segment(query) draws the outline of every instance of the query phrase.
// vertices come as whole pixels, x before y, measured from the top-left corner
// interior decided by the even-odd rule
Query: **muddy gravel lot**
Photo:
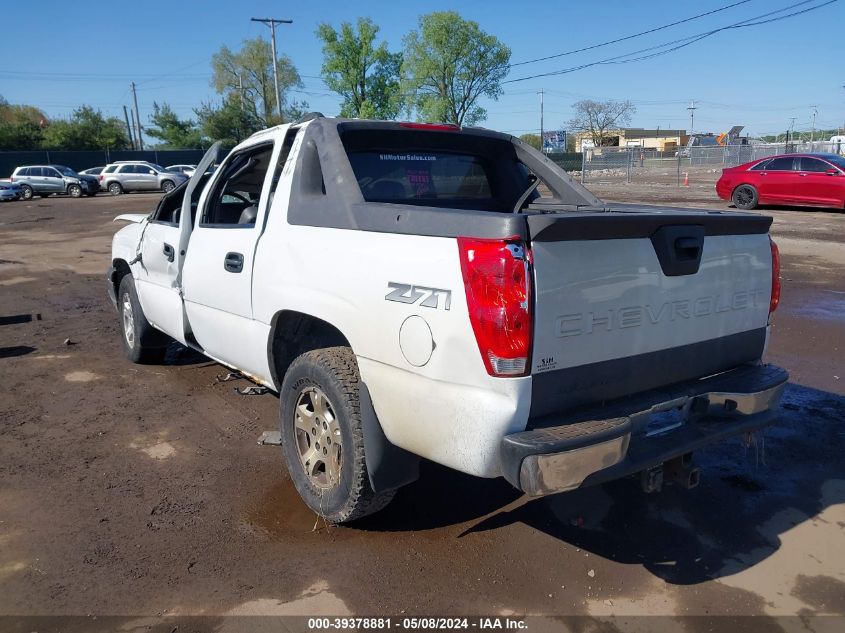
[[[0,630],[36,630],[23,616],[83,616],[73,630],[149,630],[159,616],[205,616],[211,628],[225,630],[230,615],[334,614],[539,615],[558,623],[563,616],[755,616],[761,630],[816,630],[845,620],[810,617],[845,613],[845,213],[767,208],[782,255],[784,287],[767,358],[791,371],[782,423],[748,446],[738,439],[701,451],[702,484],[691,492],[668,486],[661,494],[645,495],[633,479],[533,501],[520,495],[503,480],[478,480],[426,463],[420,481],[401,490],[387,510],[346,527],[325,526],[298,500],[277,448],[256,445],[262,431],[276,428],[277,400],[273,395],[241,396],[234,390],[247,382],[218,382],[228,370],[194,353],[172,346],[164,366],[134,366],[122,357],[117,314],[106,296],[105,276],[116,214],[151,211],[158,196],[142,194],[86,199],[53,198],[0,204],[0,615]],[[595,192],[606,199],[726,208],[709,189],[597,184]],[[686,628],[705,631],[708,621],[690,619]],[[101,616],[123,616],[120,625]]]

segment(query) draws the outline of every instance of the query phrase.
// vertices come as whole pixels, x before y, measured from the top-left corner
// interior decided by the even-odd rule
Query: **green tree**
[[[370,18],[359,18],[355,27],[349,22],[342,23],[339,31],[327,23],[320,24],[316,33],[323,44],[323,62],[321,74],[327,86],[343,97],[340,116],[362,118],[395,119],[401,108],[399,96],[399,79],[402,57],[400,53],[390,53],[385,42],[375,45],[379,28]]]
[[[501,83],[508,71],[511,50],[495,37],[484,32],[476,22],[465,20],[455,11],[430,13],[419,18],[419,30],[412,31],[404,38],[404,53],[402,67],[403,86],[409,108],[416,109],[418,118],[427,121],[442,121],[462,125],[472,125],[486,118],[486,112],[477,102],[483,96],[496,100],[502,93]]]
[[[519,136],[520,140],[537,149],[541,149],[540,135],[538,134],[527,133]]]
[[[47,124],[47,116],[40,110],[32,106],[24,105],[11,105],[0,95],[0,150],[27,150],[36,149],[41,146],[43,131],[42,126]]]
[[[213,142],[219,140],[227,147],[232,147],[263,127],[263,122],[250,110],[241,105],[238,98],[234,96],[224,100],[220,106],[208,103],[195,110],[203,137]]]
[[[194,121],[190,119],[180,119],[167,103],[160,104],[153,102],[153,113],[149,118],[153,127],[146,128],[146,133],[150,136],[164,141],[160,147],[170,149],[185,149],[202,148],[201,132]]]
[[[277,114],[275,89],[273,75],[273,63],[271,45],[261,37],[244,41],[241,50],[234,52],[224,45],[212,58],[212,86],[229,101],[232,97],[242,99],[246,108],[266,126],[282,123]],[[308,104],[288,100],[288,94],[292,89],[303,87],[299,73],[288,56],[283,56],[276,60],[282,104],[283,120],[290,120]]]
[[[129,148],[129,141],[126,134],[124,123],[116,117],[104,117],[100,110],[95,110],[90,106],[84,105],[74,111],[69,119],[53,121],[44,129],[42,147],[46,149],[69,150],[124,149]]]

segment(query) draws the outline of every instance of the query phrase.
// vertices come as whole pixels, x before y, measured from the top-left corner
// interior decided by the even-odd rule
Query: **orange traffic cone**
[[[686,172],[685,171],[684,176],[683,186],[688,187],[689,187],[689,179],[688,172]]]

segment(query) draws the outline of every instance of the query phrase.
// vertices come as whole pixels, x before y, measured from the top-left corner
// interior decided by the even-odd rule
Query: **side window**
[[[21,169],[20,169],[16,175],[19,177],[26,177],[31,175],[31,169],[33,168],[26,167]]]
[[[208,199],[199,226],[218,227],[230,227],[234,226],[251,227],[255,225],[261,191],[269,167],[274,144],[270,143],[240,152],[229,160]]]
[[[48,168],[43,168],[45,172],[45,176],[52,178],[62,178],[61,174],[59,172],[52,168],[46,167]]]
[[[44,175],[43,172],[43,168],[37,167],[33,167],[31,168],[30,169],[30,176],[37,177],[41,177]]]
[[[763,161],[752,167],[751,170],[756,171],[761,171],[766,169],[767,167],[771,162],[771,160],[763,160]]]
[[[117,167],[116,165],[108,165],[103,171],[103,173],[113,173],[116,171]]]
[[[821,172],[823,173],[832,168],[830,164],[818,159],[806,157],[800,158],[801,164],[800,171],[807,172]]]
[[[793,157],[782,157],[773,159],[768,165],[766,169],[768,171],[792,171],[795,160]]]
[[[117,173],[122,174],[127,174],[134,173],[133,170],[133,166],[131,165],[127,165],[123,164],[125,165],[119,165],[117,168]]]

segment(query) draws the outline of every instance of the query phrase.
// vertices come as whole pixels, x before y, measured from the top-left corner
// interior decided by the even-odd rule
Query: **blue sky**
[[[608,41],[731,4],[737,0],[678,1],[524,2],[489,0],[411,3],[398,0],[365,2],[283,2],[270,0],[149,2],[40,0],[37,10],[20,1],[3,6],[4,30],[0,46],[0,93],[10,102],[37,105],[51,117],[65,117],[79,104],[88,103],[109,114],[122,116],[122,105],[132,106],[129,81],[136,80],[142,121],[146,122],[154,101],[170,103],[177,112],[187,117],[200,102],[219,99],[209,84],[211,55],[223,44],[236,49],[244,39],[269,35],[269,28],[249,21],[251,16],[293,19],[294,24],[278,27],[278,49],[291,57],[304,79],[303,92],[294,96],[309,101],[310,109],[336,115],[340,100],[320,82],[321,48],[314,34],[318,21],[337,24],[363,15],[373,17],[392,51],[400,49],[403,35],[416,26],[418,14],[452,8],[510,46],[515,63]],[[810,130],[814,105],[818,110],[816,129],[839,127],[845,123],[845,70],[845,2],[836,2],[818,10],[780,22],[719,33],[667,55],[635,63],[595,66],[572,73],[505,84],[505,94],[496,102],[485,100],[489,115],[482,125],[519,134],[539,129],[539,89],[545,90],[545,129],[565,128],[573,102],[583,98],[632,100],[638,109],[631,124],[638,127],[689,128],[688,101],[696,100],[696,130],[720,132],[738,123],[754,134],[783,132],[795,116],[795,130]],[[512,68],[509,79],[568,68],[676,40],[796,4],[802,0],[749,0],[740,6],[646,36],[573,55]],[[826,0],[810,0],[798,8],[808,8]]]

